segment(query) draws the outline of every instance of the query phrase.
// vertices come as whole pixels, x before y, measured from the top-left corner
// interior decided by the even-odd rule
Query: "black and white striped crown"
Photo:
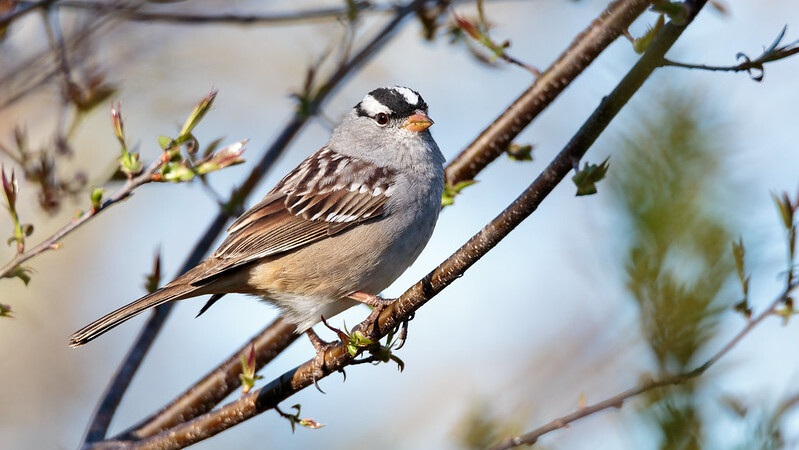
[[[355,106],[357,112],[359,116],[375,117],[378,113],[384,113],[390,116],[398,118],[410,117],[417,110],[427,111],[427,105],[422,98],[419,93],[409,88],[400,86],[378,88],[372,91],[364,97],[364,99]]]

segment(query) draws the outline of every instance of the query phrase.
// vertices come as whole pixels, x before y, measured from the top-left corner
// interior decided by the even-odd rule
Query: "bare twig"
[[[384,335],[397,327],[420,307],[459,277],[534,211],[559,182],[571,171],[574,161],[579,160],[622,107],[657,67],[665,54],[693,18],[693,14],[683,25],[669,23],[658,34],[644,55],[619,84],[602,102],[573,138],[540,175],[515,201],[449,258],[406,292],[380,314],[377,323],[377,334]],[[269,383],[264,387],[209,413],[152,437],[132,444],[131,448],[178,448],[205,439],[273,407],[298,391],[314,383],[319,377],[312,359]],[[344,343],[340,343],[324,353],[324,376],[344,368],[355,360]],[[359,324],[353,332],[366,332],[364,324]],[[697,10],[704,5],[704,1],[698,1]]]
[[[35,91],[55,76],[60,73],[59,60],[51,58],[49,49],[45,54],[40,54],[20,63],[0,79],[0,84],[4,87],[0,101],[0,110],[9,107],[30,93]],[[70,34],[65,40],[66,51],[76,52],[79,47],[89,41],[89,39],[97,36],[107,31],[111,22],[109,16],[93,17],[77,31]],[[49,6],[56,0],[50,0],[37,3],[35,5]],[[34,12],[39,7],[25,10]]]
[[[580,72],[598,55],[599,51],[595,50],[596,41],[600,35],[605,47],[611,42],[610,36],[618,36],[624,28],[646,9],[647,2],[633,1],[624,1],[611,4],[591,26],[577,37],[566,52],[547,72],[548,81],[545,88],[538,81],[534,85],[533,97],[538,96],[532,103],[541,102],[541,109],[552,101],[565,87],[568,83],[555,86],[555,80],[567,80],[572,79]],[[239,356],[241,349],[228,358],[223,364],[209,372],[203,380],[194,385],[157,413],[117,436],[114,439],[142,439],[210,410],[238,387]],[[253,342],[258,355],[256,359],[260,365],[265,364],[274,357],[275,351],[271,341],[264,337],[279,335],[273,327],[277,327],[287,333],[293,331],[282,322],[269,325],[255,338],[241,347],[248,348]],[[606,33],[599,33],[596,29],[599,24],[610,28]],[[468,164],[463,155],[451,164]],[[511,121],[511,117],[503,114],[498,120]],[[292,332],[291,340],[285,340],[286,346],[296,338]],[[590,49],[587,54],[573,49]],[[483,141],[484,150],[488,151],[486,140]],[[480,169],[489,163],[485,162]],[[471,155],[479,155],[478,151]]]
[[[191,13],[146,11],[141,8],[122,4],[109,4],[102,2],[71,0],[63,0],[55,4],[56,7],[63,8],[86,10],[114,15],[125,20],[145,22],[160,22],[191,25],[202,24],[259,25],[285,25],[342,19],[353,13],[368,12],[381,12],[395,10],[394,6],[390,4],[376,4],[370,1],[356,1],[351,6],[322,8],[303,11],[294,11],[283,13],[260,14],[256,13],[244,14],[225,13],[221,14],[207,13]]]
[[[690,371],[678,374],[665,376],[655,380],[651,380],[594,404],[580,408],[571,413],[555,419],[544,425],[520,436],[509,438],[495,446],[491,447],[491,450],[505,450],[522,445],[532,445],[542,436],[548,433],[565,427],[572,422],[611,407],[620,408],[626,400],[652,390],[663,387],[679,384],[702,375],[740,342],[753,329],[767,317],[775,313],[776,309],[788,299],[793,290],[797,288],[799,282],[787,286],[783,293],[772,302],[767,309],[753,319],[729,341],[703,364]]]
[[[779,35],[769,47],[764,49],[763,53],[753,60],[743,53],[737,53],[736,58],[744,61],[736,65],[730,66],[714,66],[699,64],[688,64],[664,59],[662,65],[676,67],[692,69],[698,69],[710,71],[720,71],[737,72],[746,71],[754,81],[762,81],[764,74],[764,65],[768,63],[783,59],[799,53],[799,40],[780,46],[781,41],[784,37],[787,27],[786,25],[781,31]]]
[[[221,233],[230,213],[238,210],[267,171],[293,138],[318,109],[330,93],[354,70],[360,67],[384,45],[399,25],[413,12],[424,4],[427,0],[414,0],[397,8],[393,18],[359,51],[345,64],[341,65],[317,90],[307,109],[308,114],[295,115],[268,149],[241,186],[232,193],[224,211],[220,211],[214,219],[183,265],[181,273],[185,272],[200,262],[209,249],[217,235]],[[83,446],[88,446],[104,438],[115,410],[138,365],[148,350],[165,321],[173,305],[169,303],[155,309],[122,365],[135,369],[127,371],[118,371],[103,397],[101,404],[109,407],[98,409],[92,419]],[[192,404],[191,409],[207,407],[206,411],[223,399],[226,394],[220,398],[197,395],[181,401],[182,406]],[[256,361],[266,360],[268,352],[264,345],[255,345]],[[192,412],[187,412],[181,421],[193,417]],[[170,421],[171,419],[160,417],[159,420]],[[174,411],[168,408],[163,411]]]

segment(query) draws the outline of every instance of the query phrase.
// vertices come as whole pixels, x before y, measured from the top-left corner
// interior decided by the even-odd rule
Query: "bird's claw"
[[[325,376],[325,355],[328,350],[336,346],[336,342],[328,342],[321,339],[312,329],[307,329],[306,334],[317,352],[313,360],[312,367],[313,367],[312,372],[314,386],[321,392],[325,393],[318,384],[318,380]]]

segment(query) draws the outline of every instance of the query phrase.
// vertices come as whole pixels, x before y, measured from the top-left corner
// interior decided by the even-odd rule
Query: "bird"
[[[241,293],[256,296],[277,307],[287,321],[295,325],[297,334],[306,332],[319,352],[318,339],[311,328],[317,323],[360,303],[382,308],[388,301],[378,296],[414,262],[430,239],[438,218],[445,184],[444,157],[428,129],[433,123],[428,114],[428,106],[417,91],[403,86],[375,88],[352,108],[333,131],[327,143],[292,170],[259,202],[243,213],[229,226],[226,238],[209,257],[168,284],[100,318],[74,333],[68,342],[71,347],[79,347],[148,309],[170,302],[212,294],[198,316],[227,293]]]

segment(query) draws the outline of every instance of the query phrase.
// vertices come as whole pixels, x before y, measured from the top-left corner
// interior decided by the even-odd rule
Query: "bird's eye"
[[[382,126],[386,125],[389,121],[388,115],[384,113],[378,113],[375,117],[376,122],[380,125]]]

